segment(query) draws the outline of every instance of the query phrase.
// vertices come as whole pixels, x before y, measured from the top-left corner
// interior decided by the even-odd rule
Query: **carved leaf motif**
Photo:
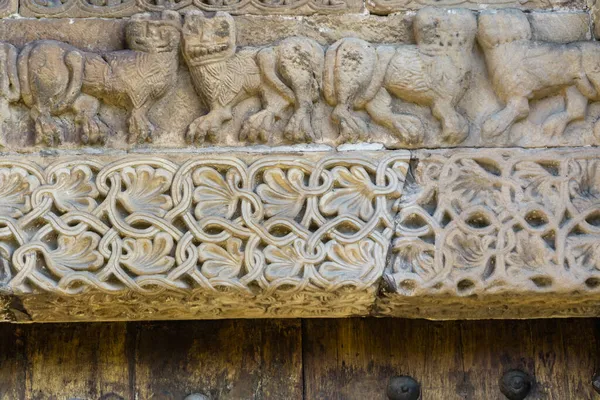
[[[19,218],[31,210],[31,192],[39,186],[40,182],[35,176],[31,175],[25,170],[16,166],[15,168],[0,168],[0,215],[7,216],[14,218]]]
[[[576,171],[572,176],[569,185],[569,189],[573,204],[580,212],[590,207],[600,204],[600,163],[596,160],[581,160],[574,162],[574,166],[577,166]]]
[[[516,246],[514,252],[507,255],[507,260],[512,267],[524,268],[529,270],[538,271],[552,265],[552,254],[549,247],[541,237],[537,235],[531,234],[525,231],[521,231],[516,234]]]
[[[99,193],[92,179],[93,174],[90,168],[84,165],[76,167],[72,169],[64,168],[56,172],[56,183],[48,187],[40,188],[45,192],[51,193],[57,208],[61,211],[66,212],[77,210],[91,212],[97,207],[97,203],[96,199]]]
[[[456,253],[456,261],[454,266],[458,268],[477,268],[484,267],[489,257],[488,255],[490,250],[495,243],[495,238],[488,236],[482,236],[466,233],[457,230],[448,236],[448,246]]]
[[[12,276],[10,265],[10,260],[12,252],[10,246],[6,243],[0,242],[0,284],[6,284],[11,280]]]
[[[173,204],[171,197],[166,194],[169,190],[172,179],[172,174],[167,170],[160,168],[156,169],[146,165],[134,168],[128,167],[123,169],[120,175],[125,187],[124,191],[118,194],[118,198],[128,212],[139,212],[151,214],[159,217],[163,217],[167,211],[171,209]]]
[[[526,199],[553,209],[560,203],[560,179],[551,174],[548,170],[539,164],[534,162],[520,162],[515,167],[516,171],[514,177],[522,181],[525,188]]]
[[[396,258],[394,264],[394,272],[410,272],[416,274],[425,280],[433,279],[437,275],[437,271],[435,267],[433,252],[433,246],[421,241],[420,242],[408,243],[403,243],[395,248]]]
[[[209,278],[225,278],[229,279],[237,277],[242,267],[243,257],[243,253],[241,249],[242,241],[237,238],[230,238],[227,242],[225,248],[213,243],[202,243],[199,247],[199,258],[202,263],[201,270],[202,274]]]
[[[72,271],[94,271],[100,268],[104,263],[104,258],[97,250],[100,239],[96,233],[92,232],[85,232],[75,236],[59,235],[57,241],[57,249],[45,252],[45,258],[49,269],[62,275]]]
[[[121,257],[120,261],[124,265],[132,272],[138,275],[143,275],[160,274],[169,271],[175,262],[174,258],[169,255],[173,247],[173,240],[171,236],[163,232],[156,234],[153,240],[144,238],[140,239],[127,238],[123,240],[123,249],[125,254]]]
[[[349,214],[358,216],[364,220],[367,220],[372,217],[374,213],[373,200],[375,196],[375,188],[368,173],[364,167],[354,166],[349,169],[345,167],[336,167],[331,171],[334,177],[339,186],[331,190],[322,197],[319,204],[323,214],[330,215],[337,213],[339,215]]]
[[[459,195],[463,204],[468,204],[473,205],[478,204],[485,205],[496,211],[499,209],[503,202],[500,190],[500,184],[495,176],[473,160],[469,159],[465,159],[461,161],[458,175],[450,185],[451,191]]]
[[[363,276],[371,270],[375,265],[375,258],[373,253],[375,246],[373,242],[369,240],[364,240],[357,243],[353,243],[345,246],[333,241],[327,242],[326,247],[327,254],[330,260],[323,263],[319,271],[323,277],[331,281],[340,281],[350,279],[357,279]]]
[[[600,241],[600,237],[593,235],[582,235],[567,239],[568,246],[567,246],[576,264],[580,266],[581,268],[589,271],[594,270],[600,271],[600,247],[598,244]]]
[[[269,245],[265,248],[264,253],[265,257],[269,264],[265,267],[265,275],[268,280],[271,281],[282,278],[292,278],[298,276],[303,268],[304,262],[303,258],[301,254],[300,246],[302,246],[302,241],[296,240],[293,245],[289,245],[282,247],[277,247]]]
[[[214,216],[228,219],[233,216],[236,210],[238,202],[238,196],[231,182],[232,179],[225,180],[219,172],[211,168],[206,168],[199,171],[195,176],[195,181],[198,186],[194,192],[194,200],[197,204],[195,210],[195,215],[197,219]],[[233,177],[228,174],[228,179]]]
[[[288,170],[287,175],[279,168],[267,170],[264,174],[265,183],[258,186],[257,191],[258,195],[262,198],[265,203],[265,214],[269,217],[273,216],[295,218],[301,210],[304,203],[305,196],[302,194],[301,189],[304,177],[304,173],[299,169],[295,168]]]

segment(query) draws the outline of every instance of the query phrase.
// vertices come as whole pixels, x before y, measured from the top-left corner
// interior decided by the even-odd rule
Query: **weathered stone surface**
[[[359,0],[298,0],[281,2],[276,0],[237,0],[233,1],[191,0],[171,1],[167,2],[160,0],[128,0],[116,1],[78,0],[67,0],[59,2],[40,0],[21,0],[20,7],[20,12],[23,16],[32,17],[67,17],[71,18],[86,17],[123,17],[146,11],[154,12],[171,11],[178,11],[227,12],[233,14],[249,14],[270,15],[285,14],[290,15],[331,14],[349,12],[360,12],[363,8],[363,2]]]
[[[388,291],[380,301],[379,312],[387,315],[435,318],[529,318],[575,315],[594,315],[599,311],[600,299],[600,227],[598,220],[600,205],[600,164],[598,150],[531,151],[489,150],[416,151],[400,203],[397,217],[392,261],[384,275]]]
[[[527,0],[523,1],[509,0],[366,0],[367,8],[371,13],[384,15],[400,11],[411,10],[417,10],[426,7],[434,6],[436,7],[467,8],[477,10],[482,10],[498,8],[514,8],[534,10],[539,9],[563,9],[580,10],[586,8],[586,2],[581,0],[552,0],[548,1],[540,0]]]
[[[533,40],[554,42],[559,43],[567,43],[592,39],[591,24],[590,15],[586,12],[535,12],[527,14],[531,27]]]
[[[19,300],[23,310],[12,320],[25,316],[34,321],[249,317],[342,316],[366,314],[374,301],[393,230],[393,210],[400,197],[410,154],[401,152],[258,154],[142,155],[35,157],[3,157],[0,163],[0,208],[3,227],[0,231],[1,292]]]
[[[116,149],[225,145],[233,146],[317,143],[334,146],[358,142],[380,143],[388,148],[477,147],[521,146],[525,147],[599,145],[598,120],[600,113],[595,55],[600,49],[594,41],[572,41],[590,36],[585,13],[535,13],[528,16],[516,9],[484,11],[478,16],[465,9],[424,8],[418,11],[411,24],[415,35],[407,34],[408,15],[389,17],[347,16],[307,17],[287,23],[283,19],[261,28],[265,34],[254,34],[267,17],[233,17],[221,11],[211,16],[189,10],[182,19],[176,11],[137,15],[128,21],[80,21],[5,21],[0,28],[7,59],[0,69],[2,80],[9,83],[2,100],[0,143],[10,151],[37,151],[41,147],[74,148],[93,145]],[[89,41],[80,35],[84,28],[102,38]],[[242,46],[238,43],[264,44],[259,47]],[[393,34],[393,22],[403,27]],[[180,49],[185,62],[178,63]],[[391,45],[377,44],[395,39]],[[105,29],[113,33],[99,34]]]
[[[211,4],[214,13],[200,12],[191,2],[168,3],[166,11],[144,2],[95,5],[84,14],[81,1],[45,4],[58,15],[132,15],[126,19],[17,19],[0,21],[0,142],[6,152],[0,163],[0,319],[24,321],[386,315],[433,318],[487,318],[591,315],[600,311],[600,275],[596,273],[600,189],[596,183],[598,150],[559,148],[600,144],[600,45],[591,39],[590,16],[585,12],[525,12],[512,8],[481,10],[425,7],[384,17],[364,14],[299,16],[229,15],[248,12],[259,3]],[[482,147],[478,149],[390,151],[384,149],[454,147]],[[294,12],[307,13],[311,3],[297,3]],[[558,147],[552,150],[518,150],[510,147]],[[335,8],[344,3],[318,4]]]
[[[2,0],[0,3],[0,18],[8,16],[17,12],[18,8],[18,0]]]

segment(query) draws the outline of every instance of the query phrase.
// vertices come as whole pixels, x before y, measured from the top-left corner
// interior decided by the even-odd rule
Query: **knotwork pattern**
[[[598,246],[600,239],[600,163],[597,152],[592,150],[568,151],[469,150],[452,152],[422,152],[417,155],[419,162],[404,189],[394,243],[394,260],[387,276],[395,291],[407,296],[430,295],[468,296],[476,294],[499,294],[574,293],[594,291],[600,286],[600,254]]]
[[[120,318],[117,311],[109,311],[111,299],[124,297],[153,305],[155,313],[169,309],[175,299],[197,298],[196,304],[178,304],[187,314],[172,317],[222,316],[228,308],[251,309],[254,303],[263,314],[286,298],[289,302],[289,309],[275,313],[296,315],[294,309],[318,314],[324,309],[350,315],[372,304],[377,282],[383,271],[393,228],[393,212],[400,197],[408,164],[408,152],[375,153],[317,153],[282,155],[207,155],[183,158],[130,155],[122,158],[84,157],[58,161],[46,166],[23,159],[3,159],[0,163],[0,243],[5,291],[24,296],[25,302],[43,302],[44,295],[51,295],[52,307],[66,310],[84,298],[89,313],[97,312],[106,318]],[[107,308],[103,308],[89,299],[107,299]],[[156,295],[164,300],[156,304]],[[201,309],[209,301],[212,306]]]

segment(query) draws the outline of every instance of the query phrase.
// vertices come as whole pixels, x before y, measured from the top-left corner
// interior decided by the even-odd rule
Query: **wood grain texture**
[[[299,320],[226,320],[217,321],[140,324],[136,364],[136,384],[140,399],[180,400],[190,393],[201,393],[215,399],[302,399],[301,332]]]
[[[38,400],[89,399],[115,400],[122,399],[133,399],[129,383],[129,365],[126,359],[130,350],[126,345],[126,323],[114,323],[108,324],[94,323],[92,324],[58,324],[32,325],[23,327],[26,347],[24,354],[27,361],[25,387],[25,398]]]
[[[137,323],[19,325],[0,324],[0,400],[152,400],[182,400],[190,393],[204,393],[212,400],[227,399],[337,399],[341,400],[386,399],[385,391],[389,378],[395,375],[410,375],[422,384],[422,400],[503,400],[498,383],[504,372],[514,368],[522,369],[534,378],[535,384],[528,400],[588,400],[600,398],[592,389],[591,377],[600,370],[600,320],[588,319],[512,321],[461,321],[433,322],[421,320],[371,319],[239,320]]]
[[[600,398],[594,391],[591,384],[592,375],[599,369],[600,349],[598,345],[599,321],[590,319],[511,321],[458,321],[436,322],[417,320],[385,319],[357,319],[353,320],[304,320],[304,341],[305,399],[385,399],[385,390],[390,377],[396,375],[409,375],[421,383],[423,400],[435,399],[498,400],[505,399],[499,389],[499,380],[509,369],[522,369],[534,378],[535,384],[528,399],[545,399],[578,400]]]

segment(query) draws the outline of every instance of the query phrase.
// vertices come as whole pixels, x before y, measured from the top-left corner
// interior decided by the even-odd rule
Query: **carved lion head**
[[[194,66],[207,64],[227,59],[235,53],[236,49],[236,32],[234,19],[229,14],[222,12],[217,12],[211,16],[199,11],[191,11],[185,15],[182,32],[183,40],[182,52],[185,59],[188,64]]]
[[[481,12],[479,18],[477,40],[483,49],[488,49],[504,43],[508,43],[520,40],[531,40],[532,34],[530,24],[526,16],[522,11],[515,9],[505,9],[501,10],[490,10]]]
[[[462,9],[443,9],[430,7],[426,7],[417,12],[413,25],[416,41],[420,47],[428,47],[432,46],[450,51],[454,49],[471,49],[474,43],[476,34],[477,26],[475,15],[470,10]]]
[[[181,19],[180,15],[174,11],[164,11],[160,14],[144,13],[133,15],[126,28],[126,38],[129,48],[133,50],[151,53],[171,52],[178,51],[180,41]]]

